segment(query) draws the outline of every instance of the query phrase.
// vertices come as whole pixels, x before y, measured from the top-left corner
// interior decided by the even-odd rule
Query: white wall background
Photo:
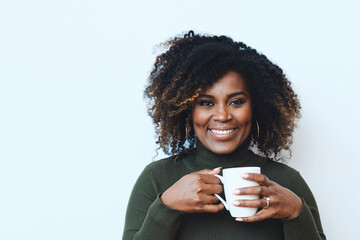
[[[329,239],[352,239],[359,234],[355,223],[360,212],[359,205],[360,196],[355,175],[358,171],[359,99],[360,86],[358,73],[360,48],[359,21],[359,4],[355,1],[344,0],[262,1],[164,1],[75,0],[49,1],[1,0],[0,5],[0,240],[90,239],[121,239],[127,202],[134,182],[144,166],[150,162],[155,153],[153,126],[147,114],[142,95],[147,76],[155,59],[154,46],[174,35],[190,29],[200,32],[228,35],[261,51],[285,70],[301,99],[303,109],[296,135],[291,165],[300,171],[312,189],[319,205],[323,226]]]

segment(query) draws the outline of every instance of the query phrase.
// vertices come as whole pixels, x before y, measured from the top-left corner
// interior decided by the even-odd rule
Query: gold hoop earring
[[[260,133],[259,129],[259,125],[257,120],[256,119],[257,131],[257,137],[259,138]]]

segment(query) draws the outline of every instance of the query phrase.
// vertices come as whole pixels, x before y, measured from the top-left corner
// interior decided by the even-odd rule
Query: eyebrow
[[[227,98],[231,98],[238,95],[242,95],[247,96],[247,94],[245,92],[241,91],[239,92],[232,93],[228,95],[227,94]],[[199,94],[199,98],[203,97],[208,98],[214,99],[215,97],[211,95],[205,94]]]

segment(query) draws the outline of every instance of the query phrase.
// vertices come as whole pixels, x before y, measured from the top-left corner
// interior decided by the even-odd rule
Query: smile
[[[213,133],[223,135],[229,134],[236,130],[236,128],[232,129],[224,130],[213,129],[209,129],[209,131],[211,131]]]

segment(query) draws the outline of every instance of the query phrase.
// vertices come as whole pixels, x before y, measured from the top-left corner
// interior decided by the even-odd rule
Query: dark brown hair
[[[148,112],[153,120],[158,138],[157,142],[164,152],[173,156],[178,156],[196,147],[196,137],[192,127],[191,113],[193,104],[197,97],[199,92],[210,86],[229,71],[235,71],[245,79],[250,92],[253,106],[253,122],[250,137],[252,146],[256,147],[260,155],[280,159],[282,150],[289,151],[292,143],[292,134],[295,127],[296,119],[300,117],[300,105],[298,99],[285,75],[280,67],[270,61],[267,57],[241,42],[236,42],[225,36],[198,35],[191,31],[183,36],[174,38],[162,44],[167,47],[167,51],[157,57],[145,91],[145,96],[148,101]],[[260,132],[259,137],[255,121],[259,124]]]

